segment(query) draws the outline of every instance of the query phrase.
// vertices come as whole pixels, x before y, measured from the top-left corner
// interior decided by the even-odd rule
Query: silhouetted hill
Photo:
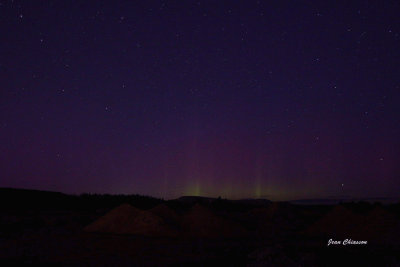
[[[216,198],[205,197],[199,196],[183,196],[174,200],[177,201],[191,204],[200,203],[210,203],[218,199]]]
[[[146,209],[151,208],[163,202],[163,200],[147,196],[136,195],[121,195],[99,194],[70,195],[58,192],[36,190],[5,188],[0,188],[0,210],[61,210],[66,209],[85,210],[110,209],[125,203],[133,204],[136,207]]]
[[[220,197],[216,198],[196,196],[182,196],[180,198],[168,201],[173,207],[180,209],[187,210],[196,204],[200,204],[208,207],[214,210],[225,211],[231,211],[229,212],[238,211],[236,212],[243,211],[247,211],[252,208],[257,207],[265,207],[271,204],[272,201],[265,199],[245,199],[233,200],[221,198]]]
[[[251,198],[234,200],[221,198],[216,198],[197,196],[183,196],[174,200],[177,201],[189,203],[193,204],[198,203],[202,203],[206,204],[207,203],[211,203],[217,201],[228,201],[236,203],[240,203],[254,205],[266,205],[271,203],[271,201],[267,199],[255,199]]]
[[[67,207],[65,206],[70,206],[76,200],[74,196],[68,195],[58,192],[45,191],[37,190],[19,189],[9,188],[0,188],[0,208],[3,210],[12,210],[19,209],[17,210],[46,209],[62,209]]]
[[[247,198],[249,199],[232,200],[232,202],[237,203],[249,205],[258,206],[266,206],[272,203],[272,201],[267,199],[257,199]]]

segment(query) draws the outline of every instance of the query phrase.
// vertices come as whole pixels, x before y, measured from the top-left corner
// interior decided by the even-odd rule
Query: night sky
[[[325,197],[388,197],[400,195],[400,1],[110,1],[3,1],[0,6],[0,186],[60,191],[67,193],[105,193],[144,194],[168,199],[186,195],[220,196],[230,198],[268,198],[276,200]]]

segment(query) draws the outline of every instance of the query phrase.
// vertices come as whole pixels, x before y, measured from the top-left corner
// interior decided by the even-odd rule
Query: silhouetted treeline
[[[139,195],[137,194],[129,195],[117,194],[119,195],[101,194],[83,194],[77,197],[81,204],[87,206],[83,208],[94,208],[92,207],[101,208],[112,208],[121,204],[126,203],[130,204],[140,209],[148,209],[154,207],[160,203],[164,202],[164,200],[148,196]]]
[[[90,194],[70,195],[57,192],[6,188],[0,188],[0,210],[14,211],[55,210],[86,210],[109,209],[124,203],[128,203],[142,209],[146,209],[151,208],[164,201],[153,197],[139,195],[135,194],[131,195]]]
[[[263,199],[231,200],[220,198],[190,197],[190,196],[168,201],[157,198],[135,194],[130,195],[92,194],[71,195],[58,192],[7,188],[0,188],[0,210],[15,211],[55,210],[80,210],[85,211],[108,210],[124,203],[128,203],[137,208],[142,209],[149,209],[163,202],[168,202],[168,205],[178,210],[186,210],[198,203],[216,210],[233,211],[246,211],[252,208],[261,207],[269,205],[271,201]],[[379,203],[371,203],[363,201],[355,202],[342,203],[347,207],[357,213],[364,213],[375,206],[382,205]],[[400,213],[400,203],[385,206],[390,210],[396,213]],[[319,209],[318,206],[309,205],[315,209]],[[308,207],[302,207],[304,210]]]

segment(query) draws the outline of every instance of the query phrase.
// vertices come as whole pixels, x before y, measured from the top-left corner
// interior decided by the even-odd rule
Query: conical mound
[[[104,215],[98,219],[94,222],[84,228],[85,231],[92,232],[99,232],[120,233],[124,233],[128,230],[130,222],[142,211],[128,204],[122,204]]]
[[[233,237],[242,235],[246,232],[240,225],[233,222],[220,217],[216,215],[208,209],[198,204],[197,204],[183,217],[182,226],[186,232],[189,236],[204,237],[212,238],[225,237]]]
[[[364,223],[357,228],[356,235],[357,238],[362,238],[367,239],[373,242],[385,243],[393,241],[395,236],[399,237],[400,223],[399,219],[393,214],[381,207],[377,207],[370,211],[365,218]],[[394,241],[398,243],[398,240]]]
[[[355,214],[351,211],[344,207],[340,205],[336,206],[329,212],[305,231],[307,234],[318,235],[327,235],[337,237],[351,238],[354,234],[356,229],[363,221],[363,216]]]
[[[135,208],[128,204],[124,204],[112,210],[88,226],[83,230],[90,232],[98,232],[120,234],[133,234],[149,236],[173,236],[177,233],[169,227],[162,218],[149,211],[143,211]]]

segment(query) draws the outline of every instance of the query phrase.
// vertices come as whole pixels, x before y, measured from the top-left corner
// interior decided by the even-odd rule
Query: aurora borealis
[[[86,1],[3,1],[0,6],[0,165],[0,186],[52,190],[70,193],[107,193],[144,194],[168,199],[185,195],[223,196],[229,198],[259,198],[282,199],[338,197],[397,197],[400,187],[400,25],[398,1],[277,1]]]

